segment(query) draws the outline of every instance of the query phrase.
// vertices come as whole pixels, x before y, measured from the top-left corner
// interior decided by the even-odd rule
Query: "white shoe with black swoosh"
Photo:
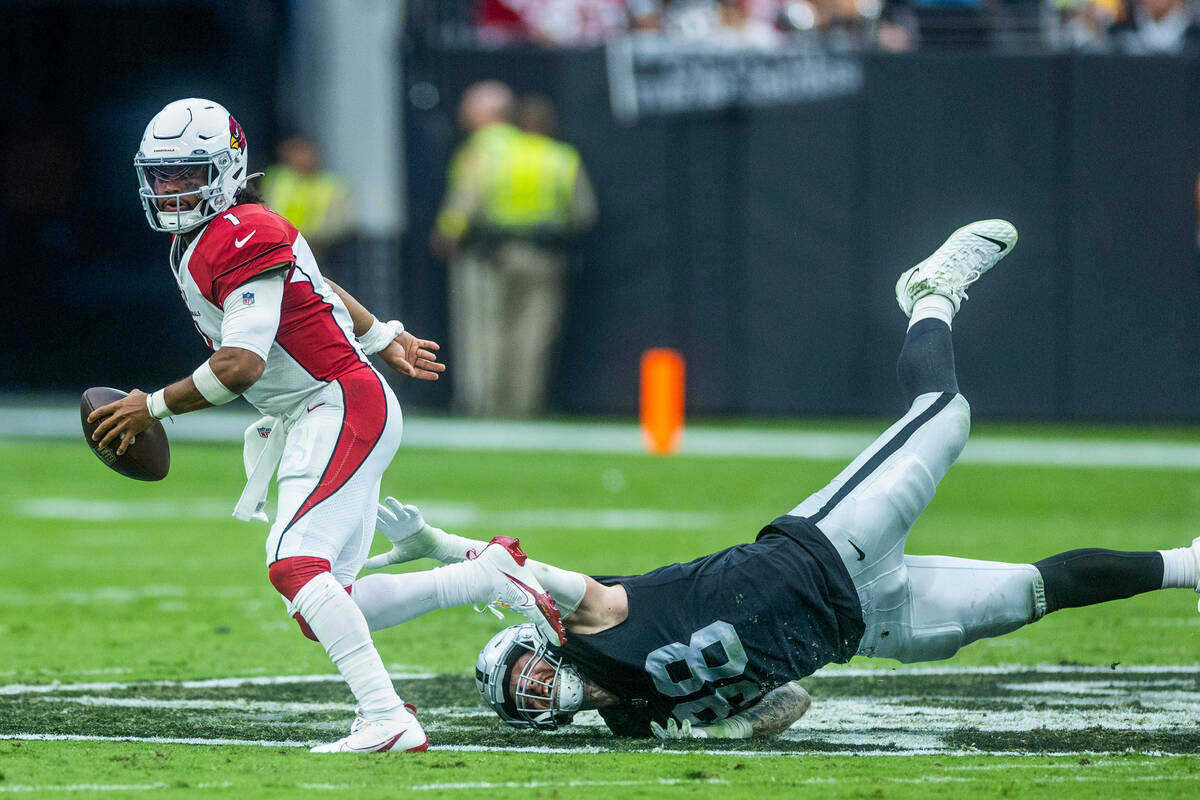
[[[1190,547],[1197,566],[1198,573],[1200,573],[1200,537],[1196,537],[1192,542]],[[1200,595],[1200,579],[1198,579],[1195,591]],[[1198,602],[1198,611],[1200,611],[1200,602]]]
[[[948,297],[957,313],[962,300],[967,299],[966,288],[991,268],[1010,252],[1017,242],[1017,231],[1011,223],[998,219],[990,219],[971,223],[958,229],[929,257],[900,275],[896,285],[897,302],[906,316],[911,317],[914,303],[921,298],[933,294]]]
[[[393,751],[408,752],[425,752],[428,747],[428,737],[414,715],[405,706],[387,715],[374,719],[356,716],[350,735],[334,742],[313,747],[309,752],[318,753],[367,753]]]
[[[527,555],[521,550],[519,540],[515,538],[498,536],[493,538],[483,550],[473,557],[468,553],[468,558],[484,565],[491,571],[493,579],[493,593],[490,605],[498,604],[523,614],[552,642],[565,643],[566,637],[560,614],[551,596],[544,588],[526,565]]]

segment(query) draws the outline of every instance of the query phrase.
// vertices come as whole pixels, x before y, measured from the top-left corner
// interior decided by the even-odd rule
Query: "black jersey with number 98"
[[[622,706],[600,710],[613,733],[648,737],[651,718],[664,724],[668,716],[702,725],[717,721],[751,706],[767,692],[791,680],[806,676],[828,663],[843,663],[853,656],[864,631],[858,596],[835,548],[808,521],[784,515],[763,529],[756,542],[734,546],[691,562],[674,564],[641,575],[597,578],[602,584],[623,584],[628,596],[628,618],[612,628],[593,635],[572,634],[560,650],[564,659],[575,664],[582,676],[622,698]]]

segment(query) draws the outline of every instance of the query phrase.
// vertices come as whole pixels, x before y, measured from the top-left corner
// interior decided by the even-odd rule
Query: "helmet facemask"
[[[560,656],[551,651],[549,641],[530,622],[501,631],[481,652],[476,669],[476,684],[483,698],[506,723],[514,727],[553,730],[572,721],[575,713],[581,708],[583,696],[583,681],[574,666],[563,662]],[[527,654],[531,654],[517,674],[516,692],[509,691],[516,663]],[[534,675],[543,664],[553,671],[551,678],[543,679]]]
[[[134,161],[139,183],[139,193],[150,227],[160,232],[183,233],[197,228],[233,206],[239,193],[248,180],[245,137],[240,126],[224,108],[210,101],[192,98],[171,103],[150,122]],[[185,171],[199,167],[203,175],[194,181],[195,187],[173,194],[157,194],[155,187],[155,178],[166,180],[177,178]],[[190,209],[161,210],[160,202],[194,197],[196,202]]]

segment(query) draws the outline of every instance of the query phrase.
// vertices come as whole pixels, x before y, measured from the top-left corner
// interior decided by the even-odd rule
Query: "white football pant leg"
[[[970,430],[970,405],[960,394],[930,393],[917,396],[908,412],[870,445],[828,485],[791,510],[788,515],[808,518],[827,536],[838,551],[864,602],[870,599],[872,607],[896,608],[903,599],[886,597],[864,598],[876,583],[887,583],[886,577],[901,568],[908,531],[933,498],[936,486],[963,450]]]
[[[342,586],[350,586],[354,583],[371,548],[375,533],[377,518],[374,502],[369,510],[364,508],[357,535],[352,536],[348,539],[340,552],[331,562],[331,571]],[[376,501],[380,496],[381,476],[367,496]]]
[[[951,657],[962,647],[979,639],[1004,635],[1040,618],[1045,614],[1044,591],[1041,574],[1034,565],[983,561],[941,556],[905,556],[901,569],[892,575],[897,585],[888,593],[904,596],[904,602],[897,607],[863,614],[867,629],[859,648],[860,655],[891,658],[907,663],[939,660]]]
[[[336,578],[344,585],[350,585],[365,559],[373,538],[381,478],[398,448],[402,433],[402,414],[395,396],[379,377],[387,412],[387,421],[370,451],[334,491],[309,509],[294,523],[292,518],[328,478],[327,472],[346,428],[353,428],[355,407],[346,408],[340,385],[332,382],[317,399],[321,401],[297,422],[288,433],[283,456],[278,471],[278,512],[266,543],[266,563],[293,556],[313,556],[328,559]]]

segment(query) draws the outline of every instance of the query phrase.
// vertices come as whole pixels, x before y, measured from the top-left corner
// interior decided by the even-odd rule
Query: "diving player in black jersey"
[[[927,259],[901,275],[896,287],[898,304],[911,320],[898,361],[898,377],[910,410],[825,487],[762,529],[755,541],[641,575],[592,578],[530,560],[526,563],[557,603],[567,635],[565,643],[550,642],[530,624],[506,628],[480,652],[475,675],[480,694],[505,722],[520,727],[554,729],[585,708],[596,708],[615,734],[636,736],[738,738],[779,734],[809,709],[810,699],[795,682],[828,663],[843,663],[856,654],[916,662],[946,659],[974,640],[1009,633],[1056,610],[1108,601],[1162,588],[1200,589],[1200,537],[1189,547],[1147,552],[1074,550],[1027,565],[903,553],[909,529],[934,496],[935,487],[965,446],[970,426],[969,408],[956,383],[950,325],[970,285],[1012,250],[1018,236],[1011,223],[987,219],[959,229]],[[451,563],[486,545],[426,526],[417,509],[388,498],[378,525],[395,547],[366,562],[371,569],[424,556]],[[420,573],[411,573],[412,592],[392,598],[396,622],[454,603],[452,598],[422,588]]]

